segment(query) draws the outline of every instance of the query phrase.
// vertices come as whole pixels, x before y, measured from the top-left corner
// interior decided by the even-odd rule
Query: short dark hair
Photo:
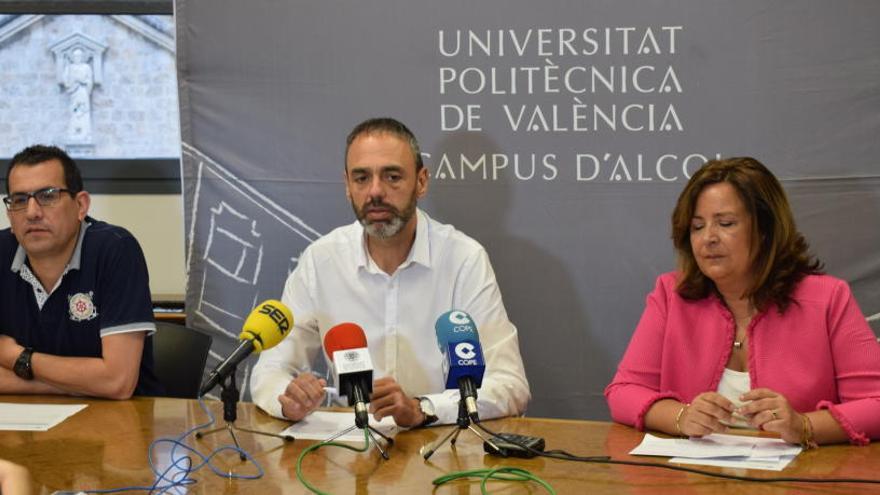
[[[726,159],[707,161],[691,178],[679,197],[672,215],[672,237],[677,253],[681,275],[677,290],[685,299],[702,299],[717,290],[713,282],[699,270],[690,241],[690,227],[700,193],[708,186],[719,183],[728,183],[734,187],[752,220],[751,248],[755,278],[752,286],[747,289],[746,294],[759,311],[774,303],[782,313],[793,300],[791,296],[798,282],[809,274],[821,273],[822,263],[809,254],[809,246],[802,234],[797,230],[792,212],[784,190],[775,176],[759,161],[750,157],[735,157]]]
[[[407,141],[413,154],[417,172],[424,167],[419,145],[415,136],[403,123],[393,118],[387,117],[381,117],[379,118],[372,118],[364,121],[355,126],[349,134],[346,140],[345,156],[346,158],[350,147],[353,141],[358,137],[362,135],[378,133],[391,133]]]
[[[56,146],[36,145],[32,145],[19,152],[9,161],[6,173],[6,193],[9,194],[9,178],[12,170],[15,166],[22,165],[31,166],[55,159],[59,160],[63,168],[65,183],[65,188],[69,190],[71,194],[75,194],[83,190],[83,183],[80,171],[74,160],[63,150]]]

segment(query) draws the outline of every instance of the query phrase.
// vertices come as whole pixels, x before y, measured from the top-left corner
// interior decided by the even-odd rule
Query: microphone
[[[242,327],[242,331],[239,335],[240,345],[225,360],[215,367],[201,387],[199,397],[203,396],[234,371],[238,364],[254,352],[258,353],[276,345],[286,336],[293,324],[293,316],[289,308],[279,300],[266,300],[252,310]]]
[[[359,325],[352,323],[341,323],[331,328],[324,337],[324,348],[334,365],[334,372],[340,395],[346,395],[349,406],[354,406],[356,427],[363,429],[368,426],[368,412],[366,404],[372,391],[373,373],[373,366],[367,346],[367,341],[363,330]]]
[[[435,324],[435,330],[440,351],[444,356],[443,367],[447,389],[459,389],[461,398],[464,402],[468,416],[475,422],[479,422],[477,406],[477,390],[481,385],[485,369],[485,363],[476,326],[470,316],[465,311],[453,310],[440,315]]]

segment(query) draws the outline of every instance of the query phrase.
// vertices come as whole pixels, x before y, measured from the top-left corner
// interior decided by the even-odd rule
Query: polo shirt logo
[[[69,301],[69,310],[70,320],[78,322],[94,319],[97,315],[96,308],[92,300],[93,292],[85,293],[78,293],[68,297]]]

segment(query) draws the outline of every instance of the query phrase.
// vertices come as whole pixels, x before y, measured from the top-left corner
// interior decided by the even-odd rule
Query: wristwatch
[[[426,397],[416,397],[419,402],[419,407],[421,411],[425,417],[424,421],[418,426],[422,427],[427,426],[438,421],[439,418],[436,416],[434,407],[432,402]]]
[[[31,360],[34,351],[33,348],[26,347],[15,361],[13,368],[14,373],[20,378],[26,380],[32,380],[34,376]]]

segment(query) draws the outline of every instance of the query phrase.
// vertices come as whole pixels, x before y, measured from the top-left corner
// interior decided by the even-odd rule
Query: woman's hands
[[[784,395],[767,388],[758,388],[743,394],[740,398],[744,405],[737,407],[729,400],[716,392],[705,392],[695,397],[692,403],[686,406],[677,417],[676,427],[683,436],[701,437],[716,432],[725,432],[736,415],[742,417],[754,428],[779,434],[784,441],[791,443],[800,443],[803,437],[804,421],[801,414],[793,409]]]
[[[682,435],[686,436],[701,437],[714,432],[722,432],[727,430],[727,426],[722,421],[729,423],[735,408],[734,404],[717,392],[704,392],[695,397],[691,403],[687,405],[678,417],[676,425]]]
[[[804,427],[804,421],[801,414],[794,410],[789,403],[786,397],[779,393],[767,388],[758,388],[741,395],[741,400],[746,403],[738,409],[739,413],[748,418],[750,425],[761,430],[778,433],[784,441],[791,443],[801,443]]]

